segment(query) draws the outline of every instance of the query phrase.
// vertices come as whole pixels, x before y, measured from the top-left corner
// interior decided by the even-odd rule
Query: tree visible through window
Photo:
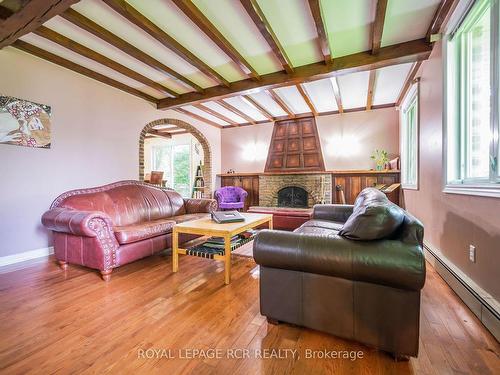
[[[447,121],[447,176],[447,191],[451,192],[465,185],[468,194],[483,194],[486,185],[491,184],[485,189],[499,189],[498,178],[500,172],[498,164],[499,150],[498,143],[500,107],[498,93],[500,71],[499,40],[500,29],[498,23],[500,17],[499,0],[478,0],[473,5],[461,23],[447,36],[445,44],[447,51],[446,113]]]
[[[409,91],[405,99],[402,104],[401,113],[401,177],[402,187],[416,189],[418,186],[418,84],[415,84]]]

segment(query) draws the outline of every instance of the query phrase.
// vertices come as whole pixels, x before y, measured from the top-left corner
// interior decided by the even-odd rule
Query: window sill
[[[404,190],[412,190],[417,191],[419,190],[418,185],[411,185],[401,184],[401,189]]]
[[[500,185],[494,184],[489,185],[446,185],[443,191],[444,193],[455,194],[468,195],[488,197],[500,198]]]

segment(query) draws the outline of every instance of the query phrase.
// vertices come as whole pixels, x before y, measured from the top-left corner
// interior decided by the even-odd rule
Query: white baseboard
[[[440,250],[427,243],[424,242],[425,253],[425,257],[443,279],[477,317],[496,339],[500,341],[500,305],[498,301],[480,287],[442,254]]]
[[[48,247],[46,248],[42,248],[20,253],[2,257],[0,257],[0,267],[6,266],[42,257],[46,257],[54,253],[54,247]]]

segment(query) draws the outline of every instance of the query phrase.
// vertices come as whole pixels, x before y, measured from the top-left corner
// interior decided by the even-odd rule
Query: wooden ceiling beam
[[[40,26],[34,33],[72,51],[118,72],[128,77],[144,84],[165,94],[172,95],[177,95],[175,92],[125,66],[122,65],[113,60],[90,49],[44,26]]]
[[[291,118],[295,118],[295,114],[283,99],[272,89],[264,91],[282,108],[283,112],[284,110]]]
[[[32,0],[26,3],[18,11],[13,13],[5,19],[0,24],[0,49],[11,44],[19,38],[33,31],[50,19],[64,12],[72,5],[80,0]]]
[[[370,71],[368,87],[367,95],[367,99],[366,110],[370,110],[372,108],[374,92],[374,89],[376,77],[376,72],[377,71],[374,70]]]
[[[257,72],[251,65],[233,46],[215,26],[211,22],[196,6],[191,0],[172,0],[173,3],[196,25],[225,53],[231,58],[244,74],[255,80],[259,80],[260,76]]]
[[[159,27],[138,11],[124,0],[103,0],[106,4],[123,17],[147,33],[187,62],[198,69],[206,75],[217,82],[229,87],[230,83],[225,78],[212,68],[205,63],[190,51],[165,32]]]
[[[256,120],[249,116],[232,105],[221,99],[217,101],[217,103],[225,108],[230,111],[234,113],[244,119],[249,123],[251,124],[255,123]]]
[[[217,128],[221,129],[224,127],[223,126],[217,123],[207,119],[201,116],[191,112],[182,108],[175,108],[174,110],[180,113],[202,122],[207,123],[207,124]]]
[[[306,103],[310,110],[313,115],[316,116],[318,115],[318,112],[315,107],[314,104],[306,91],[302,86],[302,84],[297,84],[296,87],[302,97]]]
[[[152,135],[156,137],[165,138],[169,139],[172,138],[170,134],[153,129],[151,129],[146,133]]]
[[[211,115],[217,118],[230,124],[231,125],[238,125],[238,123],[233,120],[214,110],[202,104],[195,104],[194,107]]]
[[[456,7],[459,2],[458,0],[442,0],[438,7],[438,8],[428,29],[426,35],[427,41],[429,41],[430,43],[431,35],[436,34],[440,32],[442,26],[451,14]]]
[[[55,64],[63,67],[113,87],[139,97],[153,103],[157,104],[159,100],[141,91],[126,85],[94,71],[70,61],[21,40],[18,40],[11,44],[14,47]]]
[[[309,5],[315,24],[318,36],[318,41],[320,49],[326,64],[330,64],[332,60],[332,54],[329,45],[328,37],[321,13],[320,0],[309,0]]]
[[[179,81],[199,92],[203,92],[203,88],[152,57],[104,28],[71,8],[62,13],[60,16],[77,26],[110,44],[116,48],[154,69]]]
[[[169,98],[160,100],[158,108],[163,109],[180,107],[189,103],[206,101],[210,99],[215,100],[232,96],[249,94],[256,91],[256,89],[267,90],[274,88],[293,85],[300,83],[363,71],[367,71],[388,66],[418,61],[427,59],[431,53],[432,47],[424,38],[381,48],[378,54],[374,55],[369,51],[358,53],[337,58],[327,65],[322,62],[315,63],[295,68],[294,74],[287,74],[283,71],[266,74],[261,76],[261,82],[256,82],[249,79],[233,82],[230,88],[219,86],[207,88],[204,94],[194,93],[181,94],[178,98]]]
[[[378,0],[376,6],[376,10],[375,19],[372,25],[372,54],[377,54],[379,51],[381,46],[381,42],[383,31],[386,11],[388,0]]]
[[[396,106],[400,106],[406,94],[410,88],[422,63],[421,61],[417,61],[413,66],[409,73],[401,91],[396,102]]]
[[[265,117],[270,121],[273,121],[274,119],[273,115],[270,113],[254,99],[249,95],[243,95],[242,98],[245,101],[251,106],[255,108],[258,111]]]
[[[239,0],[252,20],[259,30],[261,34],[269,45],[287,73],[293,73],[294,69],[288,56],[287,55],[285,50],[274,33],[270,24],[266,18],[257,1],[253,0]]]
[[[339,113],[343,113],[344,111],[341,98],[340,90],[337,77],[332,77],[331,81],[332,85],[333,93],[334,93],[334,97],[336,101]]]

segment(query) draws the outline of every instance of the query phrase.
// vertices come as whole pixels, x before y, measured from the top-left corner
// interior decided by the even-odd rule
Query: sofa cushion
[[[169,233],[171,232],[173,227],[177,222],[170,218],[168,219],[162,219],[123,226],[118,226],[113,228],[114,230],[115,236],[119,244],[127,244],[150,238]]]
[[[344,224],[339,233],[340,235],[353,240],[373,240],[385,238],[389,236],[397,230],[403,222],[405,217],[404,211],[399,207],[388,200],[385,194],[374,188],[366,188],[357,196],[354,207],[353,213]]]
[[[320,220],[315,219],[307,221],[300,227],[309,227],[313,228],[314,227],[328,229],[337,231],[337,232],[341,230],[343,223],[339,222],[324,220]]]

